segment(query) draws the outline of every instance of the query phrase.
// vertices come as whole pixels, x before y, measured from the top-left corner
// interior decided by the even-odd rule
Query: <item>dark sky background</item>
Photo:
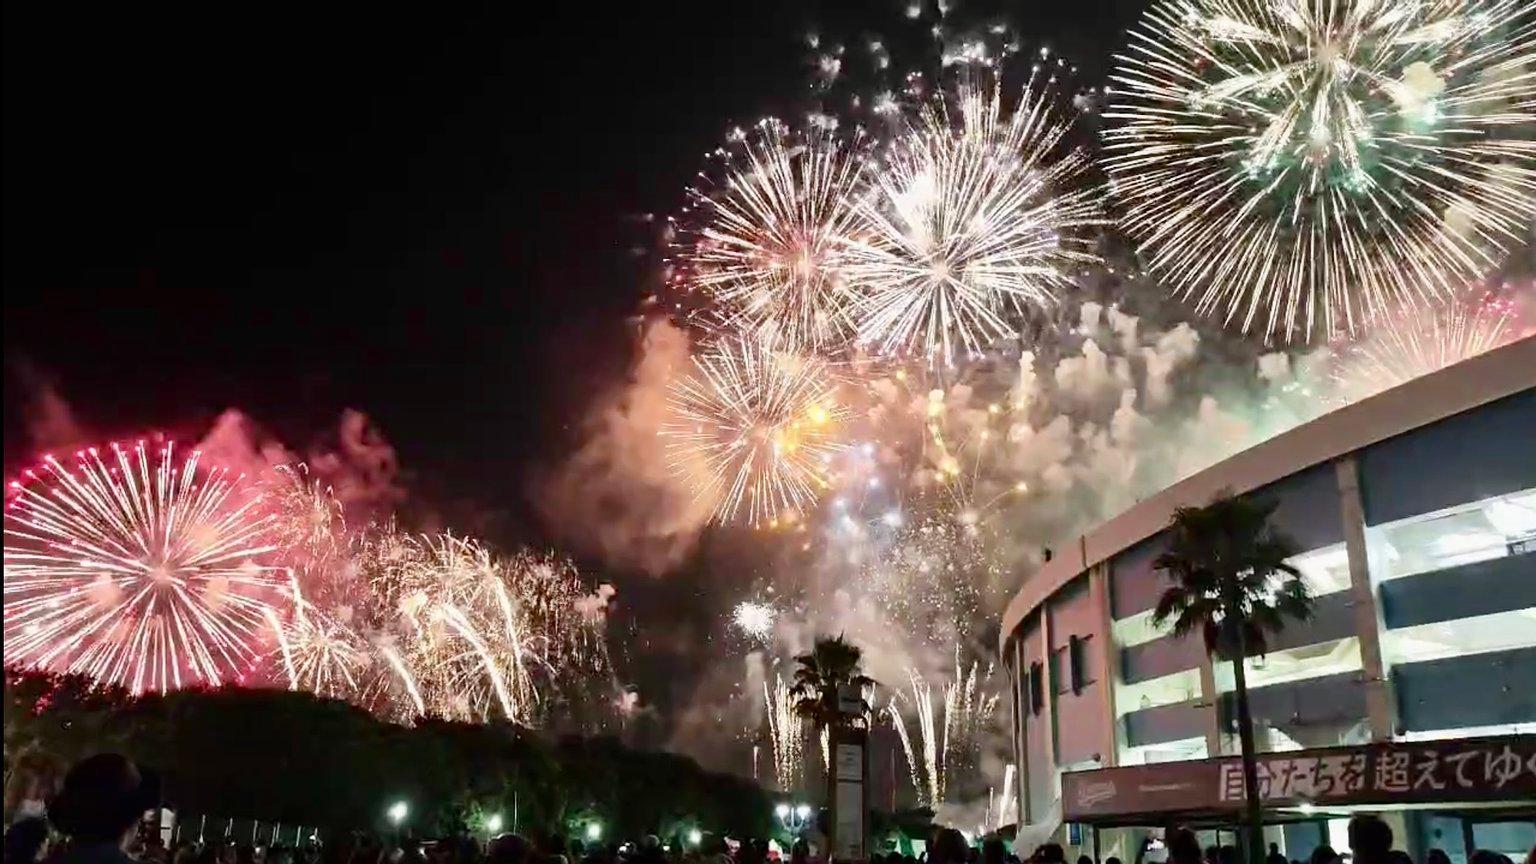
[[[720,2],[421,4],[282,3],[213,5],[174,1],[151,4],[6,3],[4,34],[5,465],[29,458],[21,415],[24,367],[52,380],[85,425],[104,436],[205,423],[224,408],[237,405],[287,440],[302,444],[352,406],[374,417],[420,484],[510,515],[509,522],[534,535],[522,497],[529,466],[558,458],[589,397],[623,373],[631,349],[627,319],[646,290],[647,260],[632,253],[654,239],[641,214],[671,212],[681,201],[681,188],[733,120],[748,121],[800,97],[806,80],[803,35],[811,27],[850,39],[901,22],[901,3]],[[999,9],[1027,36],[1050,42],[1083,62],[1090,79],[1140,5],[1136,0],[1030,0],[966,11],[979,17]]]

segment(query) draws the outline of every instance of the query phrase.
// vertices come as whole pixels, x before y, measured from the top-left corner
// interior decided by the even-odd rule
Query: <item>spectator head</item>
[[[1202,860],[1202,850],[1194,833],[1186,829],[1180,829],[1173,832],[1167,839],[1168,860],[1173,864],[1199,864]]]
[[[960,864],[967,860],[968,846],[963,836],[958,830],[951,828],[944,828],[937,832],[929,857],[930,864]]]
[[[984,864],[1004,864],[1007,853],[1006,847],[1002,840],[995,836],[990,836],[983,841],[981,849],[981,859]]]
[[[1512,864],[1509,858],[1495,851],[1483,849],[1475,851],[1469,859],[1468,864]]]
[[[1122,864],[1121,859],[1115,856],[1111,856],[1106,859],[1105,864]]]
[[[1279,850],[1278,843],[1274,842],[1268,843],[1268,850],[1270,855],[1280,855]]]
[[[1332,847],[1326,844],[1322,844],[1314,848],[1309,859],[1309,864],[1331,864],[1339,858],[1338,854]]]
[[[17,820],[6,831],[4,837],[4,864],[35,864],[47,839],[48,831],[45,820],[41,817],[33,816]]]
[[[509,833],[503,833],[492,840],[489,845],[487,855],[487,864],[526,864],[529,856],[529,844],[525,839],[517,835]]]
[[[1428,850],[1425,860],[1426,864],[1451,864],[1449,856],[1441,849],[1437,847]]]
[[[1362,814],[1351,819],[1348,825],[1348,839],[1356,864],[1388,864],[1393,841],[1393,834],[1390,827],[1376,815]]]
[[[1040,846],[1036,852],[1037,860],[1045,864],[1065,864],[1065,857],[1063,848],[1059,844],[1053,843],[1048,843]]]
[[[123,844],[144,813],[152,805],[139,772],[132,762],[118,754],[106,753],[89,757],[75,764],[65,776],[62,788],[49,807],[50,819],[59,830],[79,842]]]
[[[1084,855],[1080,855],[1077,860],[1077,864],[1093,864],[1093,860],[1090,856]]]

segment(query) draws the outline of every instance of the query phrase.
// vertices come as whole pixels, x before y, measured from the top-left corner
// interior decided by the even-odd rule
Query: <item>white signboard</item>
[[[833,857],[846,861],[857,860],[864,858],[863,840],[864,832],[863,788],[861,782],[840,782],[836,783],[836,823],[833,827]]]
[[[839,781],[848,781],[863,782],[863,747],[857,744],[840,744],[836,746],[835,767],[835,778]]]

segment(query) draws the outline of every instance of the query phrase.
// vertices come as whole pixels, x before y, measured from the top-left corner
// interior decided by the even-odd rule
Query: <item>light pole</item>
[[[493,813],[486,817],[484,822],[486,830],[489,835],[493,836],[500,832],[503,824],[502,816],[498,813]]]
[[[602,827],[600,822],[592,821],[587,823],[585,830],[585,836],[588,841],[593,842],[600,840],[602,833]]]

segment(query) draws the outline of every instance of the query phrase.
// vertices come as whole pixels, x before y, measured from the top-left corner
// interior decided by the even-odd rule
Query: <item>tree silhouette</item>
[[[1282,631],[1288,621],[1310,619],[1314,601],[1298,570],[1286,561],[1298,553],[1296,542],[1273,528],[1269,521],[1277,505],[1272,502],[1256,502],[1222,493],[1206,507],[1181,507],[1175,511],[1168,530],[1169,548],[1155,559],[1152,567],[1166,573],[1172,583],[1160,597],[1152,616],[1155,627],[1172,620],[1171,634],[1179,639],[1199,630],[1209,653],[1232,662],[1239,737],[1246,795],[1247,859],[1251,864],[1264,861],[1261,812],[1256,772],[1253,730],[1243,658],[1267,653],[1268,635]]]
[[[811,721],[816,730],[852,722],[866,723],[872,710],[862,695],[866,688],[874,685],[875,681],[861,672],[862,650],[840,636],[817,638],[811,652],[797,657],[798,665],[790,691],[797,715]],[[839,710],[839,690],[850,689],[859,694],[860,713],[852,718]]]

